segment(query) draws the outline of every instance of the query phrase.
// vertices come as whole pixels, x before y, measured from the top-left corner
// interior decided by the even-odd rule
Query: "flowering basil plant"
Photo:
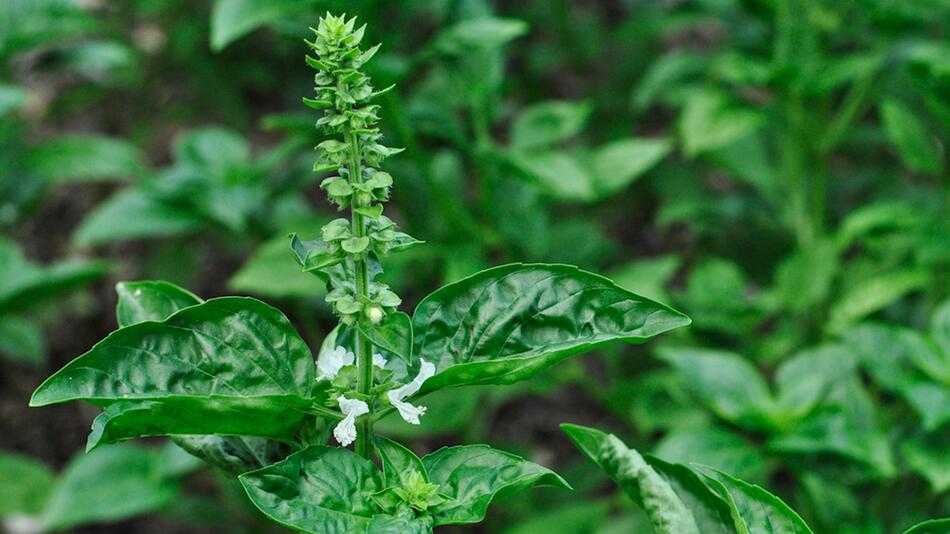
[[[538,485],[570,486],[552,470],[483,444],[448,447],[419,458],[410,449],[374,433],[374,422],[394,412],[410,424],[426,424],[424,395],[445,388],[477,384],[509,384],[526,379],[568,357],[614,342],[641,342],[690,322],[683,314],[618,287],[609,280],[568,265],[514,264],[488,269],[425,296],[412,316],[397,310],[402,300],[378,278],[383,257],[422,243],[404,233],[382,212],[394,180],[379,164],[400,150],[383,146],[374,97],[392,88],[376,90],[361,69],[380,47],[359,48],[365,27],[356,28],[355,20],[327,15],[318,23],[306,62],[316,70],[314,98],[303,101],[323,113],[316,125],[330,136],[317,146],[315,171],[331,173],[320,185],[334,204],[350,216],[327,223],[316,240],[291,236],[291,247],[303,270],[327,282],[327,298],[341,323],[323,342],[316,359],[282,312],[258,300],[242,297],[203,299],[168,282],[152,281],[119,283],[117,315],[120,328],[45,381],[32,396],[33,407],[83,399],[104,409],[93,424],[87,448],[143,436],[170,436],[185,450],[238,477],[252,502],[268,517],[287,527],[312,533],[424,533],[440,525],[480,522],[494,496]]]

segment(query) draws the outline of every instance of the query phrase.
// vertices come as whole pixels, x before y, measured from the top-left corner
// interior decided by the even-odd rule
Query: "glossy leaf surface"
[[[118,298],[116,313],[118,325],[122,327],[146,321],[161,321],[183,308],[202,303],[203,299],[186,290],[169,282],[159,281],[136,281],[132,282],[119,282],[116,286],[116,291]]]
[[[475,523],[483,519],[492,500],[500,493],[511,493],[534,486],[547,485],[570,489],[570,485],[553,471],[514,455],[494,449],[485,445],[466,445],[443,448],[422,458],[422,462],[428,474],[429,481],[440,486],[440,493],[448,497],[448,501],[437,506],[433,511],[435,525]]]
[[[344,448],[312,446],[273,465],[239,476],[240,480],[252,502],[268,517],[289,528],[315,534],[377,534],[403,532],[409,534],[432,532],[424,521],[384,515],[371,498],[373,494],[383,489],[380,473],[371,462]]]
[[[594,429],[570,425],[561,426],[579,449],[625,489],[647,513],[656,532],[675,534],[686,532],[735,532],[745,534],[812,534],[811,530],[794,511],[778,498],[765,490],[709,468],[668,463],[650,456],[645,457],[630,449],[614,436]]]
[[[413,336],[412,320],[408,315],[402,312],[398,312],[387,315],[378,325],[360,325],[361,330],[374,345],[396,355],[408,365],[412,354]]]
[[[80,399],[109,407],[98,421],[103,435],[126,438],[138,428],[142,435],[212,433],[260,435],[286,437],[304,417],[302,410],[309,404],[314,371],[310,351],[280,312],[255,299],[228,297],[208,301],[183,309],[161,322],[146,321],[118,330],[44,382],[34,394],[31,405],[39,406]],[[106,433],[110,426],[126,430],[111,434]],[[151,401],[139,405],[130,401]]]
[[[566,424],[561,426],[577,448],[596,464],[636,502],[641,505],[657,532],[662,534],[734,532],[726,504],[703,484],[698,476],[687,468],[657,461],[650,462],[634,450],[630,449],[616,437],[592,428]]]
[[[420,303],[413,316],[414,356],[436,364],[437,374],[424,384],[423,392],[465,384],[513,383],[531,376],[570,356],[616,341],[640,343],[669,330],[690,324],[687,317],[667,307],[622,289],[605,278],[565,265],[513,264],[487,270],[437,290]]]

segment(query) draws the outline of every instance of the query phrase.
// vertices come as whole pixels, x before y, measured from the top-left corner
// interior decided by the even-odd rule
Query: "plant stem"
[[[371,343],[358,328],[356,334],[356,351],[358,371],[357,389],[360,394],[368,396],[372,387],[373,376]],[[365,458],[371,459],[372,428],[373,424],[372,411],[373,407],[370,405],[371,412],[359,420],[357,424],[357,431],[356,452]],[[351,132],[346,132],[345,141],[349,147],[350,157],[348,168],[350,182],[356,184],[361,183],[361,149],[357,136]],[[369,285],[368,266],[365,256],[361,255],[355,259],[356,278],[355,283],[356,295],[360,303],[365,303],[369,293]],[[355,237],[365,237],[366,231],[363,215],[356,210],[363,207],[358,194],[353,196],[353,200],[351,204],[352,232]],[[357,321],[364,320],[361,313]]]

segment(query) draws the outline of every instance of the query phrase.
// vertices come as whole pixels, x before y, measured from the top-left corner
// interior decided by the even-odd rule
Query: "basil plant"
[[[326,224],[317,240],[291,236],[291,246],[303,270],[327,282],[327,298],[341,322],[323,342],[316,359],[283,313],[263,302],[243,297],[201,298],[171,283],[152,281],[119,283],[117,316],[120,328],[41,384],[30,402],[35,407],[82,399],[104,408],[93,424],[87,449],[142,436],[170,436],[184,449],[239,478],[251,501],[271,520],[299,531],[318,533],[425,533],[440,525],[480,522],[494,497],[541,484],[570,488],[565,480],[547,468],[486,445],[448,446],[419,459],[410,449],[374,433],[374,423],[393,412],[411,424],[425,424],[424,395],[446,388],[477,384],[510,384],[530,377],[571,356],[617,341],[639,343],[690,322],[686,315],[620,288],[606,278],[567,265],[513,264],[488,269],[440,289],[421,300],[412,316],[397,310],[402,300],[379,278],[382,258],[422,243],[404,233],[382,212],[394,179],[379,167],[384,159],[400,151],[381,144],[377,105],[371,103],[380,93],[361,70],[380,47],[359,49],[365,27],[355,28],[355,20],[328,15],[319,21],[306,61],[315,71],[315,97],[303,101],[324,114],[316,123],[330,136],[317,146],[315,171],[331,173],[321,184],[332,202],[350,214]]]

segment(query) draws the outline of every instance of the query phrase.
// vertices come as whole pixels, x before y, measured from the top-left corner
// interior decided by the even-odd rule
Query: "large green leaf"
[[[287,457],[291,450],[287,445],[276,441],[258,437],[243,436],[192,435],[190,436],[176,436],[172,439],[177,445],[191,454],[235,476],[271,465]]]
[[[593,159],[594,188],[597,198],[604,198],[623,189],[660,162],[672,150],[672,143],[665,139],[631,138],[612,142],[598,148],[594,154]]]
[[[653,454],[669,462],[689,464],[693,462],[710,466],[716,469],[732,473],[747,480],[756,481],[765,480],[769,467],[763,451],[755,444],[745,439],[738,434],[713,425],[707,425],[685,428],[675,428],[666,434],[656,446]]]
[[[203,300],[187,290],[165,281],[136,281],[132,282],[120,282],[115,286],[118,299],[116,310],[117,322],[120,327],[125,327],[137,323],[147,321],[163,321],[171,315],[183,308],[202,303]]]
[[[46,529],[62,530],[84,523],[114,521],[160,509],[172,503],[178,492],[178,482],[169,478],[162,466],[163,459],[159,451],[128,445],[116,445],[77,456],[64,470],[50,498],[44,517]]]
[[[685,466],[666,463],[654,458],[645,458],[614,436],[595,429],[574,425],[564,424],[560,426],[579,450],[599,467],[612,479],[636,502],[643,508],[658,534],[723,533],[735,533],[727,504],[709,489],[698,475]]]
[[[193,455],[234,475],[267,466],[287,456],[289,449],[286,444],[264,438],[250,436],[180,435],[173,438],[179,446]],[[118,324],[122,327],[144,321],[161,321],[183,308],[203,302],[199,297],[184,289],[164,281],[144,281],[140,282],[120,282],[116,287],[118,295],[117,314]],[[104,417],[98,420],[101,431],[122,435],[117,426],[122,422],[115,419]],[[130,403],[128,410],[137,411],[147,417],[153,417],[148,411],[148,403]],[[95,428],[87,446],[95,446],[102,438],[102,433],[97,437]],[[134,418],[130,418],[131,424],[138,425]]]
[[[683,140],[684,152],[691,157],[706,151],[721,148],[751,133],[762,125],[763,117],[759,112],[747,107],[740,106],[722,93],[700,90],[692,94],[687,101],[679,123],[679,129]]]
[[[741,534],[811,534],[812,532],[796,513],[777,497],[759,487],[742,481],[710,468],[668,463],[650,456],[645,457],[630,449],[614,436],[595,429],[566,424],[561,426],[578,448],[619,484],[646,512],[657,533],[672,534],[695,532],[733,532]]]
[[[932,316],[930,334],[934,342],[943,353],[944,371],[945,380],[950,388],[950,299],[937,306]]]
[[[45,352],[45,348],[42,330],[38,324],[27,319],[15,316],[0,317],[0,354],[13,359],[34,364],[40,363],[43,359]]]
[[[95,180],[133,177],[138,179],[145,171],[145,165],[138,149],[124,140],[92,135],[61,137],[49,140],[31,149],[24,157],[24,165],[27,170],[39,177],[52,182]]]
[[[687,387],[695,396],[715,414],[725,420],[752,429],[767,429],[771,427],[771,415],[774,411],[774,403],[768,386],[753,365],[739,355],[729,352],[696,348],[676,347],[663,347],[660,352],[661,358],[671,364],[686,380]]]
[[[41,514],[47,503],[54,481],[54,475],[46,465],[38,461],[28,457],[6,452],[0,452],[0,519],[15,515],[37,516]]]
[[[509,384],[528,378],[570,356],[616,341],[640,343],[669,330],[690,324],[687,317],[667,307],[624,290],[605,278],[566,265],[512,264],[487,270],[442,288],[423,299],[413,315],[414,356],[436,364],[437,374],[423,385],[423,392],[465,384]]]
[[[205,223],[204,219],[193,211],[163,203],[149,195],[145,190],[137,187],[130,187],[116,194],[98,206],[86,216],[73,236],[73,240],[76,244],[84,246],[100,245],[121,240],[175,236],[185,234],[201,228]]]
[[[914,113],[903,104],[896,100],[889,99],[884,101],[880,107],[880,111],[885,131],[890,141],[896,148],[901,158],[908,167],[918,172],[934,174],[938,173],[942,165],[942,160],[939,143],[934,135],[930,134]]]
[[[423,520],[409,520],[383,514],[371,497],[383,488],[379,472],[371,462],[344,448],[312,446],[273,465],[241,475],[240,480],[252,502],[266,515],[276,522],[293,529],[314,534],[376,534],[404,532],[408,534],[432,532]]]
[[[440,486],[439,492],[449,499],[433,509],[434,525],[477,523],[483,519],[492,500],[500,494],[508,494],[539,485],[548,485],[571,489],[569,484],[553,471],[514,455],[494,449],[485,445],[465,445],[443,448],[422,458],[422,462],[428,474],[429,481]]]
[[[319,279],[302,272],[300,268],[293,260],[292,252],[288,249],[286,236],[282,235],[271,239],[262,244],[239,270],[227,281],[231,290],[276,298],[318,298],[326,294],[326,284]]]
[[[513,123],[511,131],[511,147],[521,150],[530,150],[550,146],[578,134],[583,128],[592,110],[592,106],[586,102],[549,101],[533,105],[525,109]]]
[[[476,51],[501,47],[529,31],[526,23],[520,20],[489,17],[482,17],[462,21],[445,29],[435,37],[432,47],[445,54],[464,54]]]
[[[586,169],[578,154],[565,151],[545,151],[532,150],[515,152],[508,155],[509,162],[520,172],[537,185],[546,193],[558,199],[574,201],[589,202],[596,199],[593,174]]]
[[[19,248],[14,242],[0,238],[0,313],[7,313],[22,310],[41,303],[58,296],[65,292],[87,283],[107,272],[105,263],[97,261],[69,260],[48,266],[42,266],[31,263],[22,254]]]
[[[213,7],[211,17],[211,48],[216,51],[220,51],[232,42],[260,27],[290,16],[304,12],[316,4],[316,0],[279,0],[264,2],[260,2],[253,0],[216,0]]]
[[[875,405],[856,374],[839,381],[822,406],[806,417],[785,434],[776,436],[767,443],[772,450],[812,458],[823,455],[848,459],[867,467],[870,475],[886,478],[894,475],[896,470],[888,436],[879,428]]]
[[[287,319],[277,310],[259,301],[247,298],[227,297],[211,300],[181,310],[161,322],[147,321],[119,329],[45,381],[34,394],[30,405],[40,406],[80,399],[89,401],[108,408],[97,420],[90,445],[137,436],[169,434],[240,434],[286,438],[294,432],[310,402],[314,368],[312,356]]]
[[[902,534],[946,534],[950,533],[950,518],[945,518],[943,519],[936,519],[925,521],[911,527]]]
[[[823,400],[835,386],[855,373],[857,362],[853,354],[844,347],[837,345],[823,345],[796,354],[780,366],[775,375],[777,411],[777,416],[786,421],[797,420],[805,416]]]
[[[912,436],[904,439],[901,444],[902,455],[909,467],[928,481],[936,494],[940,494],[950,488],[950,448],[946,447],[950,439],[950,428],[927,435]]]
[[[934,430],[950,420],[950,388],[934,381],[919,368],[919,362],[932,360],[927,354],[936,350],[926,337],[916,330],[889,325],[863,324],[849,330],[845,335],[848,345],[853,348],[865,371],[882,387],[903,397],[920,416],[926,431]]]
[[[886,307],[907,294],[922,287],[929,281],[930,277],[927,272],[912,270],[897,270],[873,276],[854,284],[847,288],[831,307],[827,327],[829,331],[839,333],[843,331],[865,317]]]
[[[812,534],[811,530],[798,514],[777,497],[758,486],[739,480],[719,471],[707,470],[707,480],[719,482],[711,485],[719,490],[730,505],[734,514],[750,534]]]

